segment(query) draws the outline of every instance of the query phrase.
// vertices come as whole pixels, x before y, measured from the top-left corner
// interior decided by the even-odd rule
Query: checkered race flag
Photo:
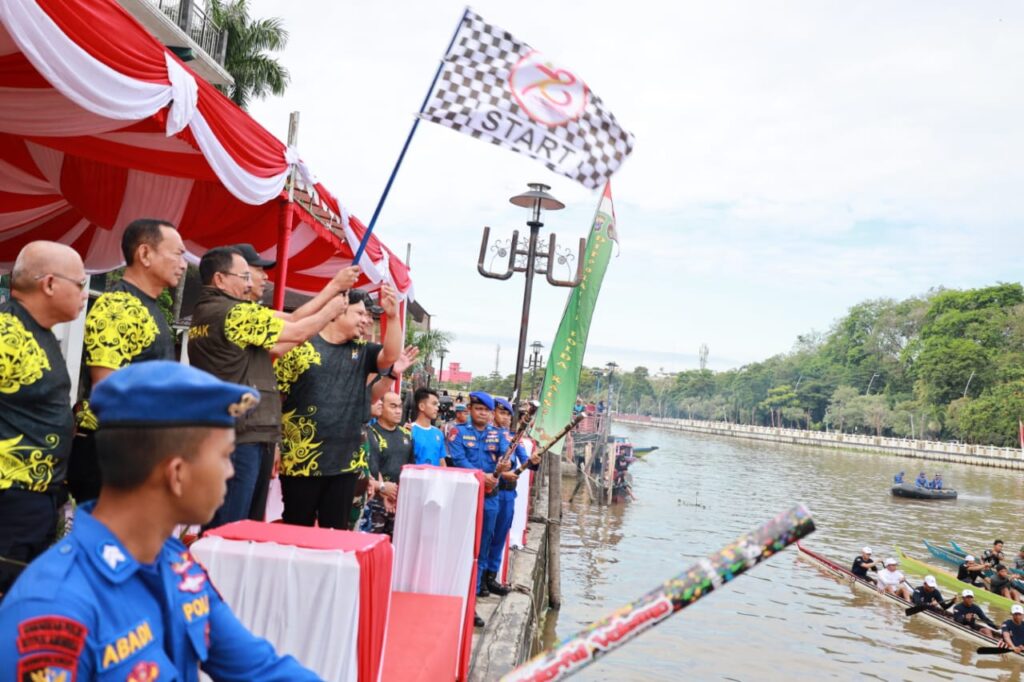
[[[539,160],[552,170],[592,188],[601,187],[633,150],[634,136],[622,128],[600,100],[576,74],[554,63],[504,30],[484,22],[481,17],[468,9],[444,62],[444,67],[421,118],[513,150]]]

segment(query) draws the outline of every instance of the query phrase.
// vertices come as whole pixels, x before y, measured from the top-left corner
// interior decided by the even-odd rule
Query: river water
[[[808,505],[818,528],[804,543],[847,567],[863,545],[871,545],[877,558],[887,556],[896,545],[917,558],[930,560],[921,539],[942,543],[952,539],[978,553],[998,537],[1005,540],[1008,554],[1024,543],[1020,521],[1024,505],[1024,477],[1019,472],[856,453],[728,439],[616,424],[615,432],[630,437],[635,445],[655,445],[661,448],[631,467],[636,501],[604,507],[589,502],[585,488],[574,491],[570,478],[563,479],[562,575],[563,605],[556,622],[557,636],[566,636],[634,599],[798,501]],[[795,546],[779,554],[576,675],[579,680],[779,680],[867,679],[888,680],[1022,680],[1021,662],[974,654],[975,644],[961,641],[919,618],[907,618],[899,608],[844,585],[798,555]],[[941,470],[947,486],[961,491],[956,502],[924,502],[890,497],[891,476],[902,468],[912,480],[923,464],[929,475]],[[1006,617],[982,605],[998,623]]]

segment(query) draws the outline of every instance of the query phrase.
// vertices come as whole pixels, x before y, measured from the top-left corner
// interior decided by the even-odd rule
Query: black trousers
[[[57,498],[55,494],[34,492],[16,489],[0,490],[0,594],[7,592],[24,567],[14,562],[29,563],[44,551],[56,540],[57,518]]]
[[[321,527],[347,530],[351,528],[351,516],[356,483],[359,479],[359,472],[331,476],[307,477],[285,476],[280,477],[284,505],[283,520],[287,524],[311,526],[315,523]]]
[[[273,470],[273,465],[276,443],[263,443],[263,447],[258,474],[248,517],[251,520],[264,521],[268,496],[270,478]]]

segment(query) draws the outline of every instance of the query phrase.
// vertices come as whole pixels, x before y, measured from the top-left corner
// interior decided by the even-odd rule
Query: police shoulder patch
[[[77,674],[77,660],[64,655],[52,653],[42,653],[21,658],[18,662],[16,679],[20,682],[74,682]]]
[[[18,625],[17,647],[20,654],[27,654],[41,651],[54,652],[74,658],[78,657],[83,648],[88,629],[84,624],[66,617],[50,615],[28,619]]]

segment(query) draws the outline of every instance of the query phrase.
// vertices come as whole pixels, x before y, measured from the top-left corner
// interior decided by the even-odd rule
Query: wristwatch
[[[390,378],[396,380],[399,378],[393,373],[394,366],[393,365],[388,368],[386,372],[379,372],[380,376]]]

